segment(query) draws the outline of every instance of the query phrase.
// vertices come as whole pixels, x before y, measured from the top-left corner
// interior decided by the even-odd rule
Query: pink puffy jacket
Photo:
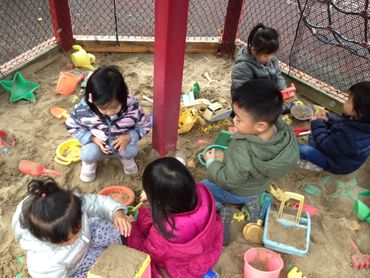
[[[216,214],[215,203],[211,192],[201,182],[197,186],[198,203],[193,211],[177,214],[174,215],[175,225],[177,229],[175,232],[176,238],[168,240],[163,237],[154,226],[152,222],[151,212],[149,208],[140,208],[137,221],[133,223],[131,235],[128,239],[128,246],[143,251],[150,255],[151,259],[152,277],[161,277],[161,270],[165,271],[169,277],[201,277],[209,271],[216,263],[221,255],[223,242],[223,231],[221,218]]]

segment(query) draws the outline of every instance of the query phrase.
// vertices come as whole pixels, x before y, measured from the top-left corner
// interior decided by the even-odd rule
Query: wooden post
[[[239,26],[240,19],[243,5],[245,0],[229,0],[227,10],[225,21],[224,29],[221,46],[220,47],[219,52],[224,53],[222,54],[232,55],[235,48],[235,41]]]
[[[154,93],[153,116],[153,135],[152,140],[154,149],[162,156],[166,155],[170,151],[176,151],[177,134],[180,108],[180,102],[182,82],[187,24],[187,19],[189,0],[174,1],[172,0],[155,0],[155,31],[154,54]]]
[[[58,46],[61,51],[68,51],[72,49],[73,40],[73,36],[71,22],[70,12],[68,2],[68,0],[49,0],[49,6],[51,14],[51,18],[53,26],[53,30]]]

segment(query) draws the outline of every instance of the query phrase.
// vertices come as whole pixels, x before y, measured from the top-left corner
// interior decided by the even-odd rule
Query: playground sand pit
[[[36,91],[37,103],[22,101],[9,104],[9,94],[0,90],[0,129],[4,130],[15,137],[16,145],[6,154],[0,153],[0,242],[0,269],[1,277],[13,277],[19,273],[27,277],[25,255],[15,241],[11,228],[11,218],[16,206],[26,195],[26,184],[32,177],[19,173],[18,162],[23,159],[41,162],[51,169],[61,171],[62,175],[55,179],[63,186],[77,186],[85,193],[95,193],[108,185],[125,185],[131,187],[136,193],[136,202],[141,190],[141,175],[146,165],[160,156],[151,147],[151,132],[139,142],[140,151],[136,159],[141,172],[135,176],[125,176],[120,161],[116,158],[99,161],[96,180],[90,184],[79,181],[80,163],[74,163],[66,167],[54,162],[55,151],[58,145],[71,137],[65,130],[64,122],[51,116],[49,109],[53,106],[59,106],[69,111],[73,108],[72,97],[56,94],[55,90],[60,71],[68,71],[67,65],[70,61],[68,55],[57,55],[57,59],[49,63],[39,62],[35,65],[21,71],[27,80],[40,84],[40,88]],[[298,267],[307,277],[368,277],[369,270],[353,271],[351,259],[353,253],[349,240],[351,236],[357,243],[363,253],[370,253],[370,228],[368,223],[360,222],[360,229],[352,223],[358,223],[351,209],[354,203],[343,192],[356,196],[358,192],[366,190],[358,186],[368,187],[370,178],[370,162],[351,175],[336,176],[325,172],[320,173],[294,168],[288,176],[275,182],[284,190],[305,195],[305,202],[320,209],[320,214],[312,218],[311,239],[309,253],[303,257],[298,257],[282,254],[285,265],[291,264]],[[186,55],[183,83],[183,93],[191,90],[195,81],[200,84],[200,96],[210,99],[217,97],[229,98],[230,76],[233,60],[208,54]],[[97,66],[112,64],[118,65],[123,73],[131,93],[137,97],[148,114],[152,112],[152,103],[143,99],[143,95],[153,97],[153,54],[102,54],[96,53]],[[222,255],[215,268],[221,277],[243,277],[243,259],[244,251],[253,246],[244,239],[242,232],[245,222],[233,221],[232,226],[232,240],[229,246],[224,248]],[[205,178],[205,168],[196,163],[196,154],[209,145],[213,144],[221,127],[215,127],[206,135],[198,124],[189,132],[179,135],[177,149],[190,163],[189,168],[198,182]],[[322,189],[321,196],[313,196],[305,193],[302,183],[303,179],[307,183],[314,184]],[[206,70],[213,79],[220,81],[218,85],[208,85],[206,80],[202,75]],[[73,74],[85,73],[84,69],[72,69]],[[286,276],[286,270],[284,266],[282,278]],[[76,95],[81,97],[76,89]]]

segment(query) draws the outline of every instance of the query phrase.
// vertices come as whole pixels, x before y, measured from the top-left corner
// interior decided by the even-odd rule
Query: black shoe
[[[223,227],[223,237],[224,235],[223,241],[223,245],[226,246],[228,245],[231,239],[231,233],[230,228],[231,230],[231,224],[233,216],[233,212],[232,208],[228,207],[224,207],[220,209],[220,215],[222,219]]]

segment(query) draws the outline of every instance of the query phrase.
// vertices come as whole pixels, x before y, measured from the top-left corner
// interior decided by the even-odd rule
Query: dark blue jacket
[[[359,168],[367,159],[370,154],[370,123],[361,122],[343,114],[342,117],[337,117],[329,113],[329,119],[326,123],[323,119],[318,119],[311,122],[312,136],[317,148],[326,155],[328,161],[329,167],[327,170],[335,174],[347,174],[352,172]]]

